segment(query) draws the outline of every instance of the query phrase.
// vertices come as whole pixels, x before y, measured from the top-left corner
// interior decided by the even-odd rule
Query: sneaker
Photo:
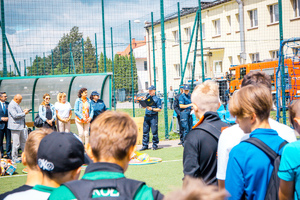
[[[162,147],[155,146],[154,148],[153,146],[153,150],[163,149],[162,148]]]
[[[148,149],[148,147],[147,146],[143,146],[139,151],[143,151]]]

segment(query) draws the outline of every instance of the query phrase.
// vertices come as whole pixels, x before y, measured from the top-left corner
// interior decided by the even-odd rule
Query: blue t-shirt
[[[251,200],[259,200],[264,199],[272,172],[274,168],[269,157],[261,150],[257,147],[249,143],[245,142],[241,142],[230,151],[226,174],[225,185],[226,190],[230,193],[231,197],[228,199],[241,199],[241,198],[245,192],[246,199]],[[282,149],[278,151],[280,144],[284,141],[278,134],[275,130],[271,129],[264,129],[260,128],[253,131],[250,135],[250,137],[254,137],[261,140],[278,154],[281,155]]]
[[[193,103],[191,101],[191,95],[189,92],[187,96],[185,93],[182,93],[179,98],[179,104],[182,104],[185,105]],[[183,111],[185,110],[190,111],[191,109],[191,105],[190,107],[183,109],[180,110]]]
[[[151,105],[152,108],[157,108],[161,109],[162,108],[161,99],[159,98],[155,95],[153,96],[152,97],[152,98],[155,103],[152,107]],[[147,110],[149,109],[146,109],[145,114],[150,115],[154,115],[158,114],[158,112]],[[146,96],[147,99],[149,94]]]
[[[300,141],[296,141],[285,145],[281,159],[281,160],[278,173],[279,178],[285,181],[295,181],[295,188],[294,199],[299,199],[300,197],[300,153],[299,155],[300,149]]]

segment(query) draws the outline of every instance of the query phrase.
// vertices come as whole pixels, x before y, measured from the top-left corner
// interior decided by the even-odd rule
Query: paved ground
[[[175,147],[179,147],[182,145],[178,145],[178,144],[180,140],[178,139],[176,140],[168,140],[160,141],[158,147],[161,148]],[[142,147],[142,145],[137,145],[137,150],[141,149]],[[153,142],[149,143],[149,148],[152,148],[152,143]]]

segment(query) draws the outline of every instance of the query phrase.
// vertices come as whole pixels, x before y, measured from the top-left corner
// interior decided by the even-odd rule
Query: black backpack
[[[95,200],[99,199],[104,200],[112,200],[110,199],[119,200],[131,200],[135,198],[136,192],[146,183],[130,179],[122,178],[118,178],[120,179],[110,179],[92,180],[82,179],[78,181],[73,181],[62,184],[65,185],[72,192],[77,199],[78,200]],[[115,189],[119,192],[119,196],[110,197],[110,196],[105,197],[93,198],[92,199],[93,191],[96,189]]]
[[[218,141],[221,133],[223,131],[219,128],[214,126],[213,124],[209,123],[204,123],[206,124],[201,124],[201,125],[193,129],[199,129],[204,131],[208,133],[216,139],[216,141]]]
[[[281,159],[281,155],[279,155],[274,151],[267,145],[263,142],[257,138],[252,137],[244,141],[250,143],[254,145],[261,150],[271,159],[271,163],[274,167],[271,175],[267,190],[265,197],[265,200],[277,200],[279,199],[278,192],[279,188],[279,184],[280,180],[277,174],[277,172],[278,172]],[[281,143],[279,147],[279,150],[285,146],[285,145],[289,142],[285,141]]]

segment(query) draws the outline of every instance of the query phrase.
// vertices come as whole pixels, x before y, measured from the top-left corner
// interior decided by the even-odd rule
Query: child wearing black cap
[[[84,147],[82,143],[79,138],[72,133],[58,132],[54,132],[44,137],[41,141],[38,150],[38,154],[37,159],[38,165],[42,172],[43,176],[41,185],[36,185],[30,190],[23,192],[16,193],[5,198],[5,200],[30,200],[46,200],[54,189],[58,187],[65,182],[74,180],[78,179],[81,169],[81,165],[84,164]]]
[[[160,200],[164,196],[158,191],[154,190],[143,183],[139,181],[128,179],[123,175],[127,169],[132,154],[135,149],[138,129],[133,120],[125,113],[107,111],[101,115],[92,123],[90,137],[90,141],[86,146],[87,153],[94,162],[87,167],[84,175],[81,180],[69,182],[64,184],[55,190],[53,192],[49,198],[51,200],[70,200],[72,199],[83,200],[102,197],[112,197],[126,199]]]

